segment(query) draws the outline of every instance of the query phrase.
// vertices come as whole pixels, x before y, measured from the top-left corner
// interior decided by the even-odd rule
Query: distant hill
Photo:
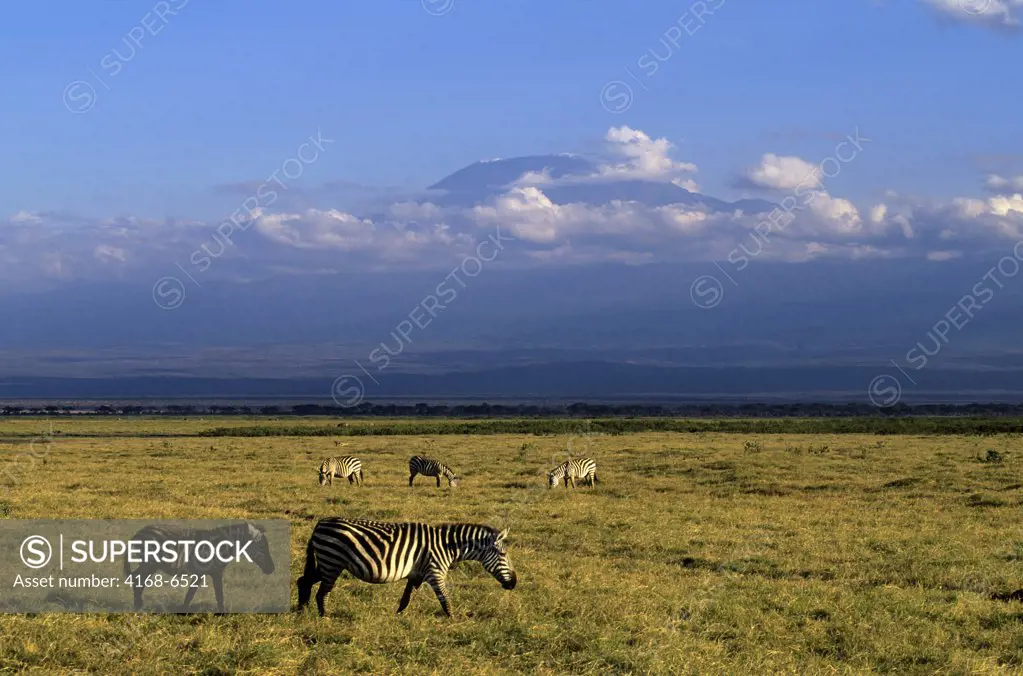
[[[596,165],[591,161],[579,155],[553,155],[527,156],[508,159],[501,159],[476,162],[445,177],[429,187],[430,190],[441,190],[464,193],[482,191],[507,185],[515,181],[528,172],[541,172],[546,170],[552,178],[561,178],[571,175],[586,175],[595,171]]]
[[[507,191],[512,184],[528,172],[545,173],[554,180],[592,176],[598,172],[598,165],[594,161],[578,155],[540,155],[477,162],[453,173],[430,186],[429,190],[443,193],[430,196],[427,201],[443,206],[471,206],[491,199]],[[670,182],[630,178],[615,180],[602,179],[538,186],[550,200],[558,204],[581,203],[597,206],[614,201],[631,201],[654,207],[676,204],[699,206],[715,212],[741,210],[748,213],[770,212],[777,205],[764,199],[747,199],[731,202],[687,190]]]

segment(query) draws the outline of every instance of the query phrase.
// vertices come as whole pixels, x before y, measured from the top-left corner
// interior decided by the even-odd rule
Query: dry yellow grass
[[[1023,441],[1014,437],[910,437],[838,436],[645,433],[612,437],[465,436],[351,437],[343,451],[363,458],[366,482],[363,488],[317,486],[317,464],[336,450],[332,438],[62,438],[2,496],[16,518],[280,518],[292,521],[292,585],[302,570],[305,544],[317,516],[336,515],[390,520],[475,521],[510,528],[510,552],[521,582],[506,592],[475,563],[452,572],[453,619],[445,619],[433,594],[423,587],[402,617],[394,614],[403,585],[369,585],[344,577],[328,599],[328,619],[307,615],[164,616],[88,615],[0,616],[0,670],[241,673],[705,673],[1007,672],[1023,667],[1023,605],[989,600],[987,592],[1023,588],[1023,544],[1018,511],[1023,500]],[[596,458],[602,483],[595,489],[547,490],[542,475],[564,456],[571,442],[572,452]],[[407,458],[419,452],[448,461],[464,478],[460,488],[407,487]],[[93,434],[131,421],[59,421],[64,432],[82,424]],[[0,422],[0,437],[20,432],[42,421]],[[24,444],[0,443],[0,464],[25,448]],[[990,446],[1004,455],[1002,464],[977,461]],[[146,432],[173,430],[175,421],[147,421]],[[759,441],[759,453],[743,449],[746,440]]]

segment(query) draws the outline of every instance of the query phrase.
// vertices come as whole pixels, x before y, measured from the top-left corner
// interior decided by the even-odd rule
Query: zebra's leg
[[[214,589],[216,598],[218,613],[224,613],[223,578],[223,569],[214,569],[211,574]]]
[[[297,609],[300,613],[307,606],[311,595],[312,587],[321,580],[320,572],[316,563],[315,548],[311,538],[307,545],[305,565],[303,573],[297,581],[298,593],[298,605]]]
[[[413,485],[413,481],[415,477],[417,474],[416,472],[412,472],[410,473],[409,482],[410,489]]]
[[[358,485],[361,486],[363,485],[364,477],[363,471],[361,468],[358,473]]]
[[[437,488],[440,488],[441,486],[441,479],[439,473],[436,477],[436,484]]]
[[[420,587],[423,582],[422,578],[410,576],[408,580],[397,610],[398,614],[402,613],[407,607],[410,601],[412,593]]]
[[[328,581],[326,580],[321,580],[319,588],[316,595],[316,599],[318,610],[320,617],[325,617],[325,599],[332,589],[335,583],[335,580]]]
[[[577,488],[574,475],[569,474],[569,480],[573,489]]]
[[[152,567],[145,563],[141,563],[132,574],[134,584],[132,584],[134,604],[134,610],[141,610],[143,604],[142,597],[146,580],[153,571]]]
[[[194,585],[191,585],[186,593],[186,595],[183,603],[183,607],[182,611],[187,612],[190,605],[198,589],[198,587]]]
[[[446,575],[440,571],[431,571],[424,580],[432,587],[438,599],[445,614],[451,618],[451,613],[449,603],[446,596]]]

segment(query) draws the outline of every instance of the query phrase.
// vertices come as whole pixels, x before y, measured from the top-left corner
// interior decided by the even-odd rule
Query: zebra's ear
[[[508,529],[503,529],[498,535],[496,539],[497,543],[502,541],[507,537],[508,533]]]

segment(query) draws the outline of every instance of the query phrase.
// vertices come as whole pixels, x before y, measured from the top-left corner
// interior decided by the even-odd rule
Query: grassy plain
[[[47,432],[49,423],[40,419],[0,421],[0,517],[15,518],[274,518],[291,520],[291,583],[301,572],[307,538],[317,517],[335,515],[391,520],[474,521],[510,528],[509,547],[520,585],[506,592],[477,564],[462,564],[449,579],[454,617],[445,619],[432,592],[422,587],[403,616],[394,615],[403,585],[369,585],[343,577],[328,599],[328,619],[309,614],[220,616],[0,615],[0,671],[134,673],[863,673],[1012,673],[1023,669],[1023,603],[992,600],[988,594],[1023,588],[1023,439],[1017,437],[679,433],[651,432],[620,435],[349,436],[340,450],[329,437],[130,437],[137,434],[192,434],[239,420],[82,419],[54,421],[61,434],[120,434],[109,437],[55,437],[35,461],[10,464],[26,447],[28,434]],[[595,490],[546,490],[543,474],[570,452],[596,458],[601,482]],[[367,485],[319,488],[315,471],[322,458],[340,451],[361,456]],[[425,452],[444,459],[464,476],[458,490],[436,489],[429,478],[407,488],[407,458]],[[1001,462],[981,462],[990,447],[1002,456]]]

